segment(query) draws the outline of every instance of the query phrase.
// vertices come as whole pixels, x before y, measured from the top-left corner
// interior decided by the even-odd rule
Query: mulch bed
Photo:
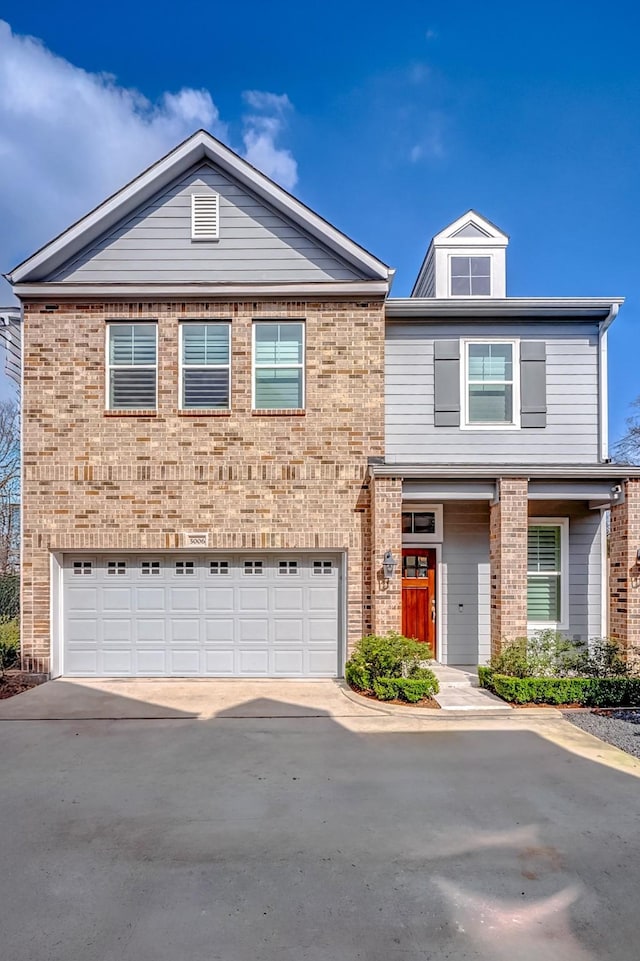
[[[0,678],[0,699],[6,699],[30,689],[42,683],[42,679],[32,674],[19,671],[10,670],[5,672]]]
[[[407,708],[420,708],[441,710],[441,706],[434,698],[426,698],[416,702],[408,702],[404,700],[397,699],[387,700],[380,700],[374,693],[352,688],[354,692],[361,696],[372,700],[381,705],[395,705]]]

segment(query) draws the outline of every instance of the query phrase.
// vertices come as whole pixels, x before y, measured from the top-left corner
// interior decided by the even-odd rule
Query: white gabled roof
[[[474,241],[489,246],[506,246],[510,238],[494,224],[474,210],[470,209],[434,236],[432,242],[436,246],[457,243],[464,245],[473,244]]]
[[[248,188],[260,198],[372,280],[390,282],[394,271],[349,238],[207,132],[199,130],[128,184],[12,270],[6,277],[12,285],[42,281],[56,269],[78,254],[108,230],[131,214],[179,176],[201,161],[208,160],[237,182]]]

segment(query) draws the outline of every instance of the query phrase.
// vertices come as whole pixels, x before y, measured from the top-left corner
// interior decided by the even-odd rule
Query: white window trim
[[[458,299],[488,299],[493,296],[494,286],[494,257],[492,253],[485,250],[475,249],[467,250],[462,248],[448,253],[447,262],[447,288],[449,298]],[[486,294],[469,294],[465,295],[452,293],[452,257],[485,257],[489,259],[490,263],[490,286],[490,293]]]
[[[252,324],[252,390],[251,401],[252,409],[262,412],[270,410],[302,410],[306,409],[306,379],[305,372],[306,350],[306,322],[301,319],[288,318],[284,320],[276,318],[272,319],[266,318],[256,318]],[[280,325],[291,324],[299,324],[302,329],[302,362],[295,364],[290,363],[284,364],[257,364],[255,359],[256,355],[256,345],[255,332],[258,324],[276,324]],[[302,406],[298,408],[256,408],[256,373],[257,369],[298,369],[302,370],[301,383],[301,394]]]
[[[231,347],[231,322],[227,320],[214,321],[197,319],[184,319],[179,322],[179,366],[178,389],[178,409],[184,411],[207,410],[216,411],[231,410],[232,371],[231,366],[232,362]],[[203,370],[214,369],[228,369],[228,403],[226,407],[216,407],[196,408],[183,406],[183,370],[184,366],[183,359],[183,330],[185,326],[192,325],[206,326],[226,324],[227,328],[228,361],[226,365],[216,364],[187,365],[189,369]]]
[[[435,516],[435,530],[433,534],[426,533],[414,534],[402,533],[402,542],[403,546],[421,546],[443,542],[443,504],[431,504],[411,501],[402,503],[401,513],[414,513],[433,512]]]
[[[125,369],[125,365],[112,365],[110,361],[110,331],[112,327],[121,326],[153,326],[155,330],[155,344],[156,362],[152,365],[128,365],[132,369],[155,369],[155,393],[154,404],[152,408],[141,408],[139,409],[158,411],[159,351],[158,323],[153,320],[122,321],[118,320],[107,320],[105,324],[105,388],[104,407],[105,411],[112,411],[125,413],[138,408],[111,407],[110,401],[111,369]]]
[[[511,431],[520,429],[520,338],[488,337],[481,338],[465,338],[461,340],[462,354],[460,366],[461,418],[460,430],[501,431]],[[513,390],[512,394],[513,412],[513,423],[470,423],[468,419],[469,402],[468,397],[468,366],[469,346],[473,344],[508,344],[512,345]]]
[[[539,630],[551,629],[568,631],[570,626],[569,609],[569,578],[570,574],[569,567],[569,517],[528,517],[528,527],[537,526],[561,527],[561,556],[560,579],[560,612],[561,616],[559,621],[527,621],[527,629],[529,633],[534,633]],[[527,586],[528,584],[529,573],[527,568]]]

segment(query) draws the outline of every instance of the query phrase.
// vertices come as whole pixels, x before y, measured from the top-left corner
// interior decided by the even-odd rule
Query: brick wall
[[[640,546],[640,479],[631,479],[625,483],[625,499],[623,503],[613,507],[611,511],[609,585],[610,594],[609,611],[609,633],[629,654],[636,662],[640,661],[640,565],[637,558],[637,553]]]
[[[382,299],[362,305],[351,302],[129,303],[59,303],[57,311],[46,311],[38,301],[25,303],[23,430],[23,655],[26,668],[48,671],[50,639],[49,606],[50,551],[114,549],[165,550],[184,546],[183,532],[208,530],[211,549],[328,549],[348,551],[348,642],[370,629],[371,581],[370,503],[366,477],[367,457],[383,455],[384,327]],[[253,318],[305,319],[306,331],[306,405],[304,415],[251,413],[251,328]],[[232,412],[201,416],[178,410],[178,327],[180,320],[229,319],[232,327]],[[137,321],[158,320],[158,410],[153,416],[105,413],[105,321],[111,319]]]
[[[402,546],[402,479],[398,477],[371,477],[372,581],[372,620],[373,630],[377,633],[385,633],[391,630],[402,631],[402,599],[401,582]],[[394,576],[388,581],[384,578],[382,568],[385,552],[390,550],[396,562],[396,570]]]
[[[527,632],[527,559],[528,513],[527,503],[528,483],[526,478],[514,477],[502,477],[497,482],[497,499],[490,509],[491,626],[491,654],[497,654],[505,641],[525,636]]]

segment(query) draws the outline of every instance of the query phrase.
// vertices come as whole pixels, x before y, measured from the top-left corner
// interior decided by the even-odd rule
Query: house
[[[606,338],[620,299],[527,299],[506,297],[506,235],[472,210],[434,237],[410,298],[390,298],[393,271],[202,130],[10,272],[9,279],[23,306],[22,634],[24,666],[57,676],[341,676],[349,648],[364,632],[399,629],[430,642],[444,663],[482,662],[507,639],[547,624],[584,639],[606,632],[605,512],[611,509],[612,633],[628,646],[640,635],[640,602],[635,574],[640,535],[640,474],[606,459]]]

